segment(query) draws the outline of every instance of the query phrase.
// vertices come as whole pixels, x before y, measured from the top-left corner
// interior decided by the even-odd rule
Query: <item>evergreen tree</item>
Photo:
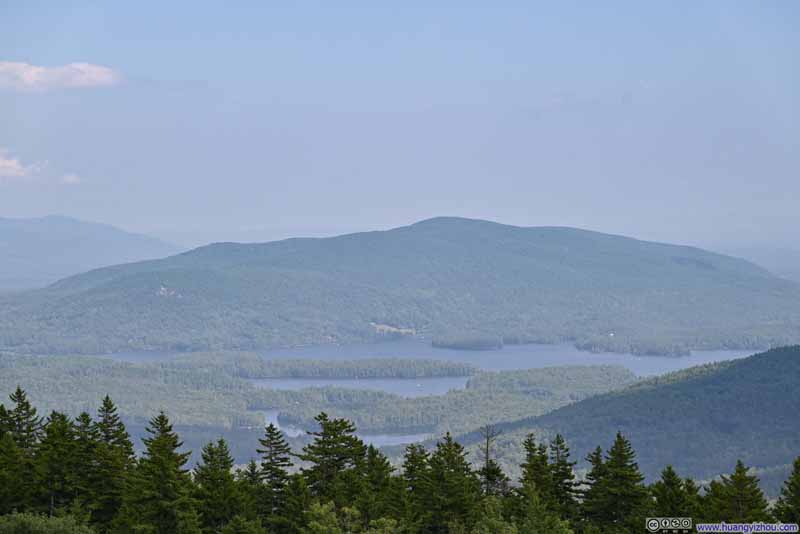
[[[220,530],[221,534],[267,534],[267,530],[263,527],[259,521],[253,519],[249,519],[241,515],[237,515]]]
[[[263,499],[263,485],[261,479],[261,472],[258,465],[254,459],[251,459],[244,469],[238,469],[236,473],[236,481],[242,501],[242,518],[250,520],[263,519],[259,509]]]
[[[13,404],[12,409],[6,412],[7,426],[19,449],[27,456],[32,457],[35,451],[34,450],[41,436],[43,425],[43,419],[37,416],[37,409],[31,405],[24,390],[17,386],[16,391],[9,396]]]
[[[117,413],[117,408],[107,394],[103,400],[92,430],[87,432],[87,439],[96,440],[94,458],[96,473],[93,491],[92,521],[102,532],[109,527],[121,507],[128,475],[133,467],[135,458],[132,443],[125,427]]]
[[[714,481],[709,485],[706,498],[708,512],[712,514],[715,521],[725,521],[731,523],[747,523],[770,520],[767,501],[759,487],[758,477],[748,474],[747,468],[740,459],[736,465],[734,473],[729,476],[722,476],[720,482]]]
[[[191,497],[191,479],[184,467],[191,453],[178,452],[182,443],[174,432],[167,416],[162,412],[151,420],[146,430],[151,436],[143,439],[145,451],[137,466],[133,471],[126,489],[117,529],[126,532],[136,532],[143,531],[155,534],[189,534],[199,531],[199,522],[194,500]]]
[[[783,486],[775,506],[775,515],[778,520],[784,523],[791,523],[800,524],[800,457],[794,460],[793,470],[788,479]]]
[[[287,532],[294,533],[301,532],[308,522],[304,512],[309,509],[312,501],[312,496],[307,484],[305,477],[300,474],[292,474],[286,486],[285,497],[285,504],[281,515],[286,526],[276,532]]]
[[[568,521],[559,518],[557,514],[549,510],[535,492],[526,496],[526,500],[523,514],[520,523],[519,533],[530,534],[573,534]]]
[[[642,482],[643,478],[635,461],[635,453],[629,441],[618,432],[614,442],[603,462],[598,459],[596,450],[588,459],[592,465],[591,482],[584,503],[586,518],[602,529],[620,532],[639,532],[648,511],[648,493]]]
[[[76,461],[76,444],[74,427],[72,422],[66,415],[54,411],[48,418],[41,441],[37,449],[36,460],[36,469],[41,509],[50,516],[54,515],[57,509],[63,509],[70,505],[76,494],[75,483],[77,466]]]
[[[368,446],[363,468],[363,478],[360,492],[355,502],[356,508],[361,512],[364,524],[367,525],[372,521],[382,517],[397,516],[398,504],[397,500],[399,493],[395,491],[396,486],[393,482],[392,477],[393,468],[386,457],[376,447]]]
[[[331,501],[343,507],[357,494],[359,488],[353,486],[357,481],[357,468],[361,466],[365,457],[366,449],[362,441],[355,436],[355,428],[350,421],[343,419],[331,419],[323,412],[315,418],[320,427],[320,431],[308,433],[315,438],[313,442],[305,446],[299,458],[311,465],[302,470],[312,495],[324,502]]]
[[[428,521],[430,513],[427,504],[431,495],[429,454],[421,444],[411,444],[405,447],[404,461],[402,467],[403,499],[403,522],[410,532],[415,532]]]
[[[576,485],[574,471],[575,462],[570,461],[570,451],[562,435],[557,434],[550,444],[550,480],[553,500],[556,512],[563,518],[575,517],[577,508],[576,493]]]
[[[234,463],[225,439],[220,438],[216,443],[208,443],[201,452],[201,461],[194,470],[194,481],[196,485],[195,496],[198,503],[202,525],[206,530],[215,532],[221,529],[242,511],[242,499],[232,471]]]
[[[261,447],[257,451],[261,456],[260,476],[264,486],[260,492],[261,498],[260,506],[266,519],[277,514],[282,507],[285,497],[285,488],[289,477],[288,470],[292,465],[291,458],[291,450],[282,433],[274,424],[270,423],[265,429],[265,437],[259,440]]]
[[[76,419],[74,423],[74,457],[76,469],[72,472],[73,478],[72,482],[75,492],[75,505],[91,511],[96,503],[95,487],[99,484],[99,478],[97,462],[97,450],[99,443],[99,436],[90,415],[83,411]]]
[[[480,510],[477,521],[471,531],[471,534],[519,534],[516,525],[505,520],[502,515],[502,507],[501,502],[498,497],[490,495],[481,502]]]
[[[651,493],[654,499],[654,505],[653,512],[656,517],[692,517],[693,509],[692,497],[687,490],[687,483],[679,477],[671,466],[667,466],[661,473],[661,478],[651,486]]]
[[[33,487],[25,477],[31,472],[26,468],[26,460],[22,452],[17,445],[10,432],[4,432],[0,438],[0,515],[8,514],[14,511],[22,512],[27,510],[31,499],[31,492]]]
[[[482,465],[478,473],[484,495],[504,495],[508,493],[510,481],[503,471],[498,463],[492,457],[492,449],[496,440],[500,433],[493,425],[486,425],[480,429],[482,440],[480,447],[480,452],[482,460]]]
[[[547,448],[544,444],[537,444],[535,437],[532,433],[527,435],[523,443],[525,458],[521,466],[520,491],[523,503],[527,502],[530,497],[535,494],[546,507],[556,509],[551,469],[549,464]]]
[[[430,492],[428,506],[431,513],[426,532],[437,533],[447,533],[448,529],[458,525],[467,526],[472,517],[480,498],[480,482],[467,461],[465,449],[448,434],[439,442],[429,460],[430,469],[429,474]]]

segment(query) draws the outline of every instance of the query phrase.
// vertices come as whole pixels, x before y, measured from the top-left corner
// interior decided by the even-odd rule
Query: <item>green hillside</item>
[[[627,389],[598,396],[575,403],[542,416],[524,419],[498,425],[504,432],[501,446],[506,463],[512,464],[521,457],[518,439],[531,431],[543,438],[558,431],[566,437],[572,450],[582,457],[597,446],[607,447],[611,435],[618,429],[629,438],[637,450],[639,464],[646,476],[655,477],[663,466],[671,463],[679,472],[701,479],[706,479],[730,470],[738,458],[760,470],[789,465],[800,450],[800,360],[800,346],[775,349],[740,360],[693,368],[633,385]],[[477,433],[460,440],[465,443],[476,442]]]
[[[93,353],[117,350],[146,349],[190,350],[221,349],[247,350],[284,346],[367,341],[412,332],[433,339],[501,339],[504,343],[573,341],[587,350],[632,351],[638,353],[681,353],[692,348],[755,348],[800,341],[800,287],[743,260],[688,247],[661,244],[568,228],[522,228],[475,220],[440,217],[390,231],[362,233],[322,239],[296,239],[260,244],[219,243],[165,259],[108,267],[66,279],[46,289],[4,298],[0,302],[0,346],[13,351]]]

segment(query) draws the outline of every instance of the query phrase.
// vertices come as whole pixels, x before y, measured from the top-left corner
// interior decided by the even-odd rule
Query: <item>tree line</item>
[[[139,456],[111,398],[105,396],[95,417],[85,412],[73,419],[54,410],[46,419],[39,416],[23,390],[17,387],[8,406],[0,404],[0,532],[197,534],[202,533],[247,534],[283,533],[290,534],[413,534],[551,534],[642,533],[645,517],[691,517],[698,521],[754,522],[765,521],[800,522],[800,457],[774,506],[769,505],[756,479],[740,461],[732,473],[702,486],[666,467],[657,482],[646,486],[631,443],[619,432],[608,451],[598,447],[586,457],[591,467],[583,480],[577,479],[569,446],[559,434],[546,444],[529,434],[523,443],[525,456],[519,480],[511,481],[495,460],[496,429],[488,425],[481,430],[480,462],[471,466],[463,447],[447,433],[431,451],[418,444],[407,445],[401,466],[396,470],[379,450],[356,437],[353,423],[320,413],[309,443],[295,454],[278,428],[268,425],[256,451],[258,457],[237,470],[227,444],[221,437],[203,447],[201,460],[192,471],[187,468],[188,455],[165,412],[151,418]]]

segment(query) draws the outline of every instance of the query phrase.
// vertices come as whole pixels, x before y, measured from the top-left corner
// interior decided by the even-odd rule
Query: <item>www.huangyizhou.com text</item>
[[[700,523],[696,524],[696,531],[699,533],[742,533],[746,534],[757,533],[795,533],[800,532],[800,528],[798,524],[790,523],[765,523],[761,522],[753,523],[726,523]]]

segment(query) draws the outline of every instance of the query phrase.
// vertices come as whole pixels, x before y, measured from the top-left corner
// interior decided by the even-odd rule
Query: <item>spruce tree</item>
[[[478,514],[478,518],[470,533],[473,534],[518,534],[517,526],[503,518],[502,509],[502,503],[498,497],[490,495],[484,499],[480,506],[480,510]]]
[[[550,479],[553,499],[557,513],[563,518],[571,518],[576,516],[577,509],[576,492],[576,485],[574,471],[575,462],[570,461],[570,451],[562,435],[557,434],[550,444]]]
[[[288,470],[292,465],[291,458],[291,450],[282,433],[274,424],[270,423],[265,429],[265,436],[259,440],[261,447],[256,450],[261,455],[260,476],[263,483],[263,487],[260,492],[260,506],[263,516],[267,519],[277,514],[282,507],[285,499],[285,489],[289,477]]]
[[[402,468],[403,500],[403,522],[410,532],[416,532],[422,525],[426,523],[430,514],[427,503],[431,496],[429,454],[421,444],[411,444],[406,446]]]
[[[654,500],[654,505],[653,514],[659,517],[685,517],[689,516],[689,498],[685,489],[684,482],[677,474],[670,464],[661,472],[661,478],[651,486],[651,490]]]
[[[129,435],[117,412],[117,408],[107,394],[103,400],[98,412],[91,436],[97,439],[95,450],[96,475],[94,487],[94,503],[92,513],[92,521],[102,530],[108,528],[121,507],[127,477],[134,464],[134,451]]]
[[[749,474],[746,467],[740,459],[736,465],[734,472],[729,476],[722,475],[720,482],[714,481],[709,485],[706,497],[708,512],[714,516],[710,519],[718,521],[725,521],[731,523],[747,523],[763,521],[769,521],[771,517],[768,511],[768,504],[759,486],[759,481],[757,477]]]
[[[268,532],[261,524],[258,520],[251,519],[241,515],[238,515],[229,522],[226,525],[220,532],[222,534],[268,534]]]
[[[437,445],[429,460],[430,469],[429,473],[430,493],[428,505],[431,513],[427,532],[444,533],[458,525],[467,527],[480,499],[480,482],[467,460],[464,448],[447,433]]]
[[[308,433],[315,439],[303,448],[303,453],[297,456],[311,466],[302,469],[312,495],[324,502],[332,501],[339,506],[345,506],[357,493],[357,469],[363,462],[366,452],[366,448],[361,440],[355,436],[355,428],[350,421],[343,419],[331,419],[323,412],[314,419],[321,426],[319,431]]]
[[[567,520],[561,519],[558,515],[547,508],[535,492],[525,496],[526,500],[519,526],[520,533],[529,534],[572,534],[573,532]]]
[[[26,468],[26,460],[22,452],[17,445],[10,432],[6,432],[0,436],[0,516],[16,511],[21,512],[25,511],[30,507],[33,487],[26,478],[30,473]]]
[[[552,475],[549,463],[547,447],[543,444],[537,444],[533,433],[527,435],[523,443],[525,459],[521,466],[522,474],[520,479],[521,493],[525,496],[536,494],[543,503],[550,508],[555,508],[555,500]]]
[[[194,501],[191,496],[191,480],[187,471],[184,467],[191,453],[178,452],[182,444],[165,414],[161,412],[151,420],[146,430],[151,437],[142,439],[145,446],[144,454],[133,471],[125,491],[122,509],[117,524],[117,531],[128,532],[146,531],[155,534],[190,534],[199,530],[199,523]]]
[[[260,513],[261,504],[263,500],[262,492],[263,486],[261,479],[261,472],[258,465],[254,459],[251,459],[243,469],[238,469],[235,477],[239,493],[242,499],[243,517],[249,520],[261,519],[263,514]]]
[[[590,469],[587,473],[585,483],[587,487],[583,490],[582,509],[584,519],[590,523],[593,523],[601,518],[604,511],[604,488],[603,483],[605,479],[605,463],[602,448],[599,446],[587,456],[586,461],[590,464]]]
[[[15,441],[19,449],[27,456],[32,457],[35,451],[35,447],[40,439],[43,427],[43,419],[37,416],[37,411],[28,400],[26,392],[17,386],[16,391],[9,396],[14,406],[8,411],[6,416],[8,429]]]
[[[215,532],[220,530],[229,522],[242,511],[242,499],[232,471],[234,463],[225,439],[220,438],[216,443],[209,443],[201,451],[201,461],[194,470],[195,493],[202,524],[206,530]]]
[[[285,493],[285,503],[281,515],[284,519],[286,524],[286,529],[277,532],[288,532],[293,534],[301,531],[307,525],[307,519],[304,512],[309,509],[312,501],[312,496],[305,479],[305,477],[298,473],[290,476]]]
[[[382,517],[397,516],[399,509],[398,497],[400,492],[395,491],[397,487],[394,482],[392,475],[393,469],[386,456],[373,446],[369,444],[363,467],[361,490],[354,503],[356,508],[361,512],[364,524],[367,525],[372,521]]]
[[[492,496],[506,495],[509,490],[509,479],[502,470],[501,466],[492,458],[494,443],[501,432],[496,429],[493,425],[486,425],[480,429],[481,437],[480,452],[482,465],[478,472],[478,476],[481,481],[481,487],[484,495]]]
[[[794,462],[793,469],[789,478],[785,481],[775,506],[775,515],[778,520],[784,523],[791,523],[800,524],[800,456]]]
[[[89,414],[83,411],[76,419],[74,424],[75,444],[75,461],[77,468],[73,474],[74,478],[73,483],[75,489],[77,502],[82,506],[91,510],[96,502],[96,487],[98,480],[97,450],[99,445],[99,435]]]
[[[66,415],[54,411],[48,418],[41,441],[37,449],[36,458],[36,470],[38,491],[41,504],[39,508],[50,516],[54,515],[57,509],[64,509],[71,504],[76,494],[75,482],[76,478],[76,472],[79,468],[76,462],[76,444],[74,427],[72,422]]]

